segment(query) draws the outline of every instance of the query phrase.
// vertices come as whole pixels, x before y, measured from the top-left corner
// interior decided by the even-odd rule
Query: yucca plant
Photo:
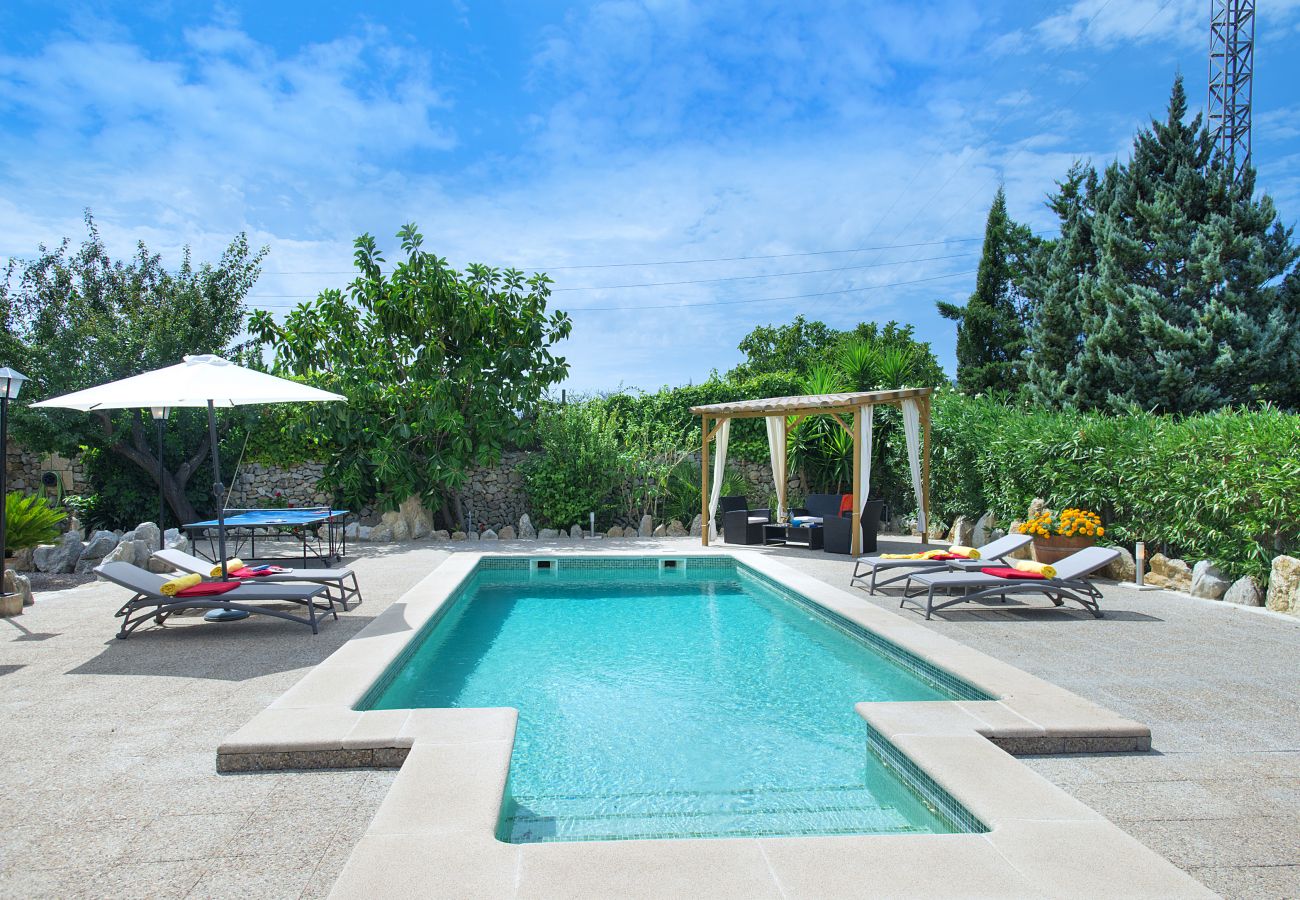
[[[688,525],[699,512],[701,497],[701,473],[698,459],[686,458],[675,465],[669,474],[663,512],[665,518],[678,520]],[[725,467],[722,485],[721,496],[746,496],[748,486],[743,476],[732,467]]]
[[[16,490],[5,497],[6,513],[5,556],[10,556],[15,552],[57,540],[61,531],[59,526],[67,518],[64,511],[51,508],[44,498],[36,495],[26,496]]]

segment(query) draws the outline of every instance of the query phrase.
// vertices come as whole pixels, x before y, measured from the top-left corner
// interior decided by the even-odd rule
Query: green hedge
[[[1096,510],[1103,516],[1109,540],[1129,546],[1136,540],[1146,540],[1158,550],[1190,560],[1210,559],[1235,576],[1250,574],[1266,579],[1273,556],[1300,549],[1300,417],[1273,409],[1227,410],[1187,418],[1139,413],[1114,415],[1056,412],[945,392],[935,398],[931,497],[935,516],[944,519],[994,510],[1004,521],[1023,516],[1032,498],[1043,497],[1053,509],[1075,506]]]

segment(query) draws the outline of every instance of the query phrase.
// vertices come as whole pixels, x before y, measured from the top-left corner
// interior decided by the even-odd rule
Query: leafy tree
[[[765,375],[807,376],[815,366],[827,364],[845,345],[858,344],[898,348],[911,354],[911,377],[916,380],[912,386],[932,386],[945,383],[946,379],[928,343],[915,339],[913,325],[890,321],[883,326],[875,322],[864,322],[847,331],[839,331],[819,321],[808,321],[800,314],[790,324],[756,327],[741,340],[739,347],[746,357],[742,363],[727,373],[726,381],[737,383]]]
[[[1035,393],[1084,409],[1122,409],[1133,406],[1164,412],[1192,413],[1234,404],[1293,398],[1300,371],[1300,309],[1295,302],[1293,263],[1300,255],[1267,194],[1255,199],[1252,170],[1234,183],[1229,167],[1215,157],[1213,143],[1199,116],[1186,124],[1186,97],[1180,77],[1175,81],[1166,119],[1138,132],[1130,162],[1109,166],[1084,203],[1096,211],[1088,229],[1096,268],[1079,279],[1077,291],[1048,308],[1065,325],[1078,321],[1077,352],[1060,371],[1060,351],[1071,335],[1053,334],[1042,316],[1034,332],[1035,354],[1044,346],[1045,363],[1034,368]],[[1086,260],[1087,250],[1076,246],[1068,251]]]
[[[0,290],[0,310],[5,318],[5,353],[33,380],[21,396],[24,401],[48,398],[180,362],[186,354],[216,353],[239,358],[245,346],[234,343],[244,327],[244,298],[258,278],[266,249],[251,252],[245,234],[236,236],[217,263],[194,264],[187,246],[179,269],[171,272],[141,241],[130,261],[112,261],[89,212],[85,214],[88,237],[75,252],[66,238],[56,249],[40,246],[36,258],[26,262],[10,260]],[[154,516],[158,487],[176,516],[185,523],[197,519],[196,503],[205,505],[208,481],[192,477],[206,463],[209,450],[205,413],[197,410],[174,410],[168,424],[165,466],[159,487],[156,439],[146,410],[118,410],[93,413],[28,409],[26,403],[11,406],[14,437],[29,449],[71,455],[88,450],[100,457],[100,500],[115,501],[103,489],[104,478],[121,478],[154,486],[148,498],[140,491],[138,503],[113,505],[111,513],[91,508],[92,522],[124,526]],[[239,414],[222,415],[222,433],[242,421]]]
[[[807,321],[803,315],[797,315],[790,324],[758,326],[748,333],[737,346],[745,355],[745,361],[727,373],[728,380],[740,380],[758,375],[778,372],[805,371],[827,352],[841,337],[841,333],[820,321]]]
[[[1036,241],[1030,229],[1012,220],[1007,213],[1005,191],[999,187],[989,212],[975,289],[964,307],[940,300],[937,304],[940,315],[958,323],[956,355],[958,387],[970,392],[1014,391],[1027,380],[1028,327],[1032,316],[1032,307],[1021,288],[1027,276]]]
[[[321,404],[312,410],[313,436],[328,453],[322,484],[352,506],[376,502],[389,508],[418,495],[452,524],[465,520],[458,493],[468,465],[494,463],[505,446],[519,443],[545,391],[568,373],[568,362],[550,352],[554,343],[569,336],[572,324],[563,312],[546,313],[551,280],[540,272],[527,280],[519,270],[472,265],[462,274],[422,248],[423,238],[411,223],[397,233],[406,256],[388,277],[380,270],[385,261],[373,237],[365,233],[354,243],[357,276],[345,291],[328,290],[293,310],[281,325],[263,310],[252,315],[250,331],[273,350],[276,372],[305,379],[346,396],[347,403]]]

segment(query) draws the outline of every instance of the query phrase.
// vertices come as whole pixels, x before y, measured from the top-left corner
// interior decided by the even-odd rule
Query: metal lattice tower
[[[1234,179],[1238,180],[1251,162],[1251,118],[1255,0],[1211,0],[1211,23],[1209,61],[1208,124],[1218,154],[1231,165]]]

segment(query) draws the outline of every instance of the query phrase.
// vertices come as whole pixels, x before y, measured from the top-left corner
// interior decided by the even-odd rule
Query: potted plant
[[[1058,519],[1051,510],[1045,510],[1019,527],[1019,532],[1033,536],[1032,553],[1036,561],[1049,564],[1054,563],[1081,549],[1094,545],[1098,537],[1104,536],[1105,532],[1099,515],[1091,511],[1075,508],[1070,508],[1061,512]]]
[[[61,531],[60,525],[67,518],[64,511],[51,508],[43,497],[34,495],[26,496],[16,491],[8,494],[5,499],[6,528],[5,532],[4,565],[6,569],[14,567],[13,553],[43,544],[52,543],[58,539]]]

